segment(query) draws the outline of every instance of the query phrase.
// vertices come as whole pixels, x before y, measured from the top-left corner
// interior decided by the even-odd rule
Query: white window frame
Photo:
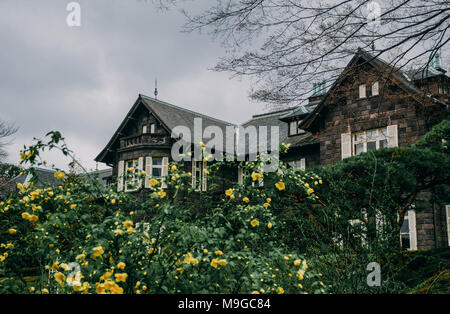
[[[299,160],[292,161],[288,163],[290,166],[296,170],[300,170],[305,171],[306,167],[306,159],[304,158],[302,158]]]
[[[445,207],[446,211],[447,230],[448,245],[450,246],[450,205],[446,205]]]
[[[361,99],[366,98],[366,84],[360,84],[359,87],[359,98]]]
[[[192,181],[191,183],[193,187],[195,187],[196,192],[197,191],[207,191],[207,162],[205,161],[197,161],[193,159],[192,160]]]
[[[124,162],[124,188],[125,192],[129,192],[136,191],[139,187],[139,178],[135,177],[135,176],[130,180],[128,177],[128,170],[132,168],[136,170],[139,169],[139,163],[140,159],[129,159]],[[136,186],[136,188],[128,188],[128,183],[132,183],[131,184]],[[132,166],[129,166],[130,161],[132,164]]]
[[[145,134],[146,134],[148,130],[148,126],[147,125],[143,125],[143,128],[142,133]]]
[[[401,232],[401,229],[400,232],[400,244],[402,244],[402,234],[408,234],[409,236],[409,248],[406,250],[412,251],[417,250],[417,240],[416,219],[416,213],[414,209],[411,209],[407,211],[407,215],[405,215],[403,224],[404,223],[406,219],[408,223],[408,232]]]
[[[375,142],[376,147],[375,150],[380,149],[380,142],[386,140],[386,146],[384,147],[389,147],[388,132],[387,127],[383,128],[374,129],[353,133],[352,136],[352,155],[355,156],[357,155],[356,150],[356,146],[362,144],[363,150],[360,152],[367,152],[367,144],[370,142]],[[370,138],[367,136],[373,132],[376,132],[376,136]],[[383,132],[381,132],[384,131],[384,135]]]
[[[294,121],[290,121],[289,124],[289,136],[291,136],[299,134],[298,125],[299,125],[299,121],[295,120]],[[295,129],[293,133],[292,131],[293,127]]]
[[[372,93],[371,91],[372,96],[376,96],[379,95],[379,82],[377,81],[373,83],[372,84],[372,88],[371,86],[372,91]]]
[[[157,124],[153,123],[151,124],[150,125],[150,133],[152,134],[156,133],[156,125]]]

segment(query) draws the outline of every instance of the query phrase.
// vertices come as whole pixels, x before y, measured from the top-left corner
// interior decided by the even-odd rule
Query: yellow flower
[[[41,293],[44,294],[49,294],[49,293],[48,289],[45,288],[41,290]]]
[[[218,256],[223,255],[223,252],[221,250],[217,250],[216,252],[215,250],[215,254]]]
[[[319,184],[323,184],[322,180],[319,180]]]
[[[277,189],[281,191],[285,189],[285,184],[281,181],[278,182],[274,185],[278,188]]]
[[[272,202],[271,201],[271,198],[267,198],[266,201],[268,203]]]
[[[277,291],[278,294],[283,294],[284,293],[284,289],[282,287],[278,287],[276,291]]]
[[[127,220],[123,222],[123,226],[126,228],[132,227],[133,226],[133,222],[129,220]]]
[[[226,190],[225,193],[227,196],[231,196],[233,194],[233,190],[234,189],[230,188]]]
[[[153,178],[149,180],[149,182],[151,186],[156,186],[159,182]]]
[[[63,273],[59,272],[54,275],[55,280],[63,287],[64,287],[66,279],[66,277]]]
[[[259,226],[259,221],[257,219],[253,219],[251,222],[251,226],[254,227]]]
[[[75,209],[77,206],[77,204],[73,204],[70,206],[71,209]]]
[[[233,199],[231,200],[235,199],[235,197],[232,193],[232,195],[230,195],[230,199]]]
[[[124,269],[126,266],[127,265],[123,262],[119,262],[117,265],[117,268],[120,269]]]
[[[9,228],[9,234],[13,235],[17,233],[16,229],[11,228],[10,230]]]
[[[266,208],[267,208],[271,205],[269,203],[265,203],[262,205]]]
[[[218,264],[223,266],[227,265],[227,261],[224,259],[219,259],[218,262]]]
[[[172,171],[176,171],[177,169],[176,165],[172,165],[171,169]]]
[[[128,275],[125,273],[117,273],[119,274],[115,274],[116,281],[119,282],[125,282],[127,278]]]
[[[258,291],[253,291],[252,294],[260,294],[260,292]]]
[[[215,268],[219,267],[218,266],[219,258],[216,258],[212,260],[210,265]]]
[[[301,262],[302,261],[298,259],[294,261],[294,266],[299,266]]]
[[[196,265],[198,265],[199,262],[198,259],[194,258],[191,253],[188,253],[184,260],[184,263]]]
[[[297,272],[297,276],[299,280],[303,280],[305,271],[304,270],[300,270]]]
[[[311,188],[310,187],[307,191],[307,194],[310,195],[315,191]]]
[[[53,271],[57,270],[59,268],[58,264],[60,263],[56,261],[52,264],[51,268]]]
[[[267,226],[269,230],[270,229],[273,227],[272,223],[269,222]]]
[[[261,173],[253,172],[251,175],[253,181],[259,181],[262,177],[263,175]]]
[[[54,175],[57,179],[62,180],[64,178],[65,174],[65,173],[61,171],[57,171],[57,173],[56,171]]]
[[[304,183],[306,184],[304,185],[307,189],[308,188],[310,187],[308,183]]]
[[[104,253],[104,251],[102,247],[103,246],[100,246],[93,248],[94,253],[93,256],[94,258],[100,256]]]
[[[25,212],[21,214],[21,216],[23,219],[27,219],[27,221],[30,217],[30,214],[27,212]]]
[[[114,199],[112,199],[111,202],[112,205],[116,204],[116,200]]]

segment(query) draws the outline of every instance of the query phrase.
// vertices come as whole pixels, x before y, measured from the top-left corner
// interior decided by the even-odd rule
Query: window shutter
[[[300,169],[303,171],[305,171],[306,167],[306,159],[304,158],[303,157],[300,161]]]
[[[141,173],[142,173],[144,165],[144,159],[143,157],[139,157],[138,160],[138,173],[139,177],[138,182],[138,187],[139,189],[142,185]]]
[[[351,134],[352,133],[342,133],[341,136],[341,155],[342,159],[344,159],[352,156]]]
[[[207,189],[207,162],[205,161],[203,161],[202,168],[202,191],[206,191]]]
[[[408,210],[408,221],[409,225],[410,241],[410,250],[417,250],[417,242],[416,223],[416,214],[414,210]]]
[[[117,191],[121,191],[123,190],[124,182],[124,161],[122,160],[118,162],[118,176]]]
[[[396,125],[390,125],[392,126],[387,126],[387,137],[388,147],[398,147],[398,126]]]
[[[151,188],[151,186],[149,182],[150,179],[152,174],[152,157],[146,157],[145,160],[145,170],[146,174],[145,181],[145,188]]]
[[[445,206],[446,210],[447,226],[447,233],[449,247],[450,245],[450,205],[447,205]]]
[[[263,175],[259,181],[258,183],[259,187],[263,187],[264,185],[264,173]]]
[[[361,84],[360,86],[359,84],[359,98],[365,98],[366,96],[366,86],[365,84]]]
[[[163,157],[162,160],[162,174],[163,178],[162,179],[162,183],[161,187],[163,188],[167,188],[167,186],[166,182],[167,178],[166,178],[168,174],[168,157]]]
[[[192,173],[191,171],[192,175],[192,187],[196,188],[196,162],[193,158],[192,160]]]
[[[379,94],[379,85],[378,81],[377,81],[373,83],[372,86],[372,96],[375,96]]]
[[[238,168],[238,183],[239,185],[243,185],[243,178],[244,180],[243,173],[243,168],[239,167]]]

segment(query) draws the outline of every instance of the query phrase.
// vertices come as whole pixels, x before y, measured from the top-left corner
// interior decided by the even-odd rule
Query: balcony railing
[[[120,148],[127,148],[135,146],[144,145],[152,145],[150,144],[158,145],[162,145],[166,144],[166,135],[162,134],[149,133],[145,134],[142,134],[130,136],[125,137],[120,139]]]

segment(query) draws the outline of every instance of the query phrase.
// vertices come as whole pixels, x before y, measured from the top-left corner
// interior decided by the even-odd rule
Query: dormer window
[[[151,124],[150,127],[150,133],[154,134],[155,132],[156,134],[156,124]]]
[[[142,131],[143,134],[146,134],[148,130],[148,129],[147,125],[144,125]]]

